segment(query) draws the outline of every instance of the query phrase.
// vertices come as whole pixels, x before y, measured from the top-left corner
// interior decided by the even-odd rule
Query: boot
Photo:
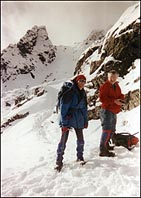
[[[76,161],[78,162],[85,161],[83,157],[79,158],[78,157]]]
[[[108,150],[103,152],[101,151],[99,154],[99,156],[104,157],[114,157],[115,155],[115,153],[111,152],[109,152]]]
[[[114,150],[114,146],[110,146],[108,143],[107,147],[109,151]]]
[[[108,143],[111,137],[112,133],[112,131],[110,130],[106,130],[102,132],[102,134],[100,142],[100,151],[99,156],[101,156],[114,157],[115,155],[115,153],[111,152],[108,151],[111,149],[114,149],[112,147],[110,148],[109,143]]]
[[[56,161],[56,167],[53,169],[55,169],[59,172],[60,172],[63,166],[63,164],[62,160],[58,161],[60,160]]]

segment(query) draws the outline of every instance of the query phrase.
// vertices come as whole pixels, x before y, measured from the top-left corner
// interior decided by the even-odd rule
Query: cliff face
[[[103,70],[108,71],[111,67],[118,70],[118,71],[121,77],[122,76],[126,75],[129,68],[132,64],[134,60],[140,58],[140,22],[138,14],[138,7],[137,5],[127,10],[120,19],[114,28],[111,29],[107,34],[103,47],[101,51],[101,57],[104,61],[106,57],[107,57],[111,55],[113,56],[115,60],[118,60],[115,62],[108,62],[105,64],[103,64]],[[134,20],[125,25],[126,21],[124,19],[124,22],[121,20],[125,18],[125,16],[130,18]]]
[[[122,79],[126,78],[126,75],[133,69],[140,66],[139,64],[135,65],[135,61],[140,58],[140,19],[139,4],[135,4],[134,6],[128,8],[123,14],[117,22],[107,33],[104,39],[97,45],[89,47],[83,54],[77,62],[76,67],[75,74],[82,72],[86,73],[90,75],[88,79],[89,79],[88,84],[87,82],[88,94],[93,88],[95,91],[94,95],[89,95],[88,100],[89,106],[91,110],[89,112],[89,118],[92,119],[92,118],[97,119],[99,118],[99,110],[100,106],[95,104],[98,99],[98,90],[100,85],[106,80],[107,76],[107,72],[112,69],[114,69],[118,71]],[[132,90],[129,95],[129,92],[125,94],[127,99],[127,102],[123,109],[129,110],[139,105],[139,89],[135,89],[137,90]],[[135,83],[140,80],[140,76],[136,79],[134,79]],[[94,107],[92,110],[92,106]]]

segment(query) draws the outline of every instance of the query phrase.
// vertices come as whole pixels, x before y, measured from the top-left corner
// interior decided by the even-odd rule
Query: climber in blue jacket
[[[77,149],[76,147],[77,153],[77,161],[84,161],[83,154],[84,148],[84,144],[83,129],[88,127],[88,119],[87,104],[87,100],[86,93],[84,89],[84,88],[86,81],[86,77],[82,74],[78,74],[72,81],[73,83],[72,88],[67,91],[60,100],[60,119],[59,124],[61,128],[61,137],[57,150],[56,169],[61,169],[63,165],[63,157],[65,148],[69,133],[69,128],[74,128],[77,138]]]

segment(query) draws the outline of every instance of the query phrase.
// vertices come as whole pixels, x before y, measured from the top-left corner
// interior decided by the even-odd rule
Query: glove
[[[64,133],[68,131],[70,129],[67,127],[62,127],[62,132]]]
[[[88,124],[86,123],[84,126],[84,128],[88,128]]]

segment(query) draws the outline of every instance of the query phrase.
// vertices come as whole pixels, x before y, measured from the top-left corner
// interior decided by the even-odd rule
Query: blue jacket
[[[65,127],[81,128],[83,129],[85,125],[89,124],[88,123],[88,117],[87,106],[87,102],[86,93],[84,89],[80,90],[75,83],[72,88],[65,94],[63,96],[60,101],[60,118],[59,125]]]

